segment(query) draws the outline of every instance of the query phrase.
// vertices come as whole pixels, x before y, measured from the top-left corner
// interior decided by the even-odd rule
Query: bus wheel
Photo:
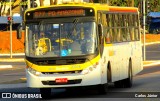
[[[108,90],[108,83],[104,84],[102,84],[98,85],[98,88],[97,88],[99,92],[99,94],[106,94]]]
[[[40,91],[42,98],[47,99],[49,99],[51,96],[51,88],[40,88]]]
[[[128,88],[132,87],[133,81],[132,69],[132,65],[130,61],[129,63],[129,66],[128,77],[129,78],[125,79],[125,87]]]
[[[65,88],[67,93],[74,93],[75,91],[82,92],[83,92],[82,88],[80,87],[68,87],[66,88]]]
[[[122,80],[114,82],[114,86],[117,88],[123,88],[124,86],[124,82],[125,81]]]

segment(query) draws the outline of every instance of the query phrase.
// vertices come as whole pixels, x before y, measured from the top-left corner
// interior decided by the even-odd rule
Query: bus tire
[[[124,80],[120,80],[115,82],[114,81],[114,86],[117,88],[123,88],[124,86]]]
[[[106,94],[108,90],[108,83],[104,83],[106,84],[102,84],[98,85],[98,89],[97,87],[99,94]]]
[[[43,99],[49,99],[51,96],[51,88],[40,88],[40,92]]]
[[[67,93],[71,93],[75,91],[75,88],[71,87],[67,87],[69,88],[65,88]]]
[[[128,77],[129,78],[125,79],[125,87],[127,88],[131,88],[133,83],[133,79],[132,70],[132,64],[130,60],[129,64]]]
[[[66,88],[65,88],[67,93],[74,93],[76,91],[80,92],[79,93],[83,92],[83,87],[68,87]]]
[[[110,63],[108,63],[107,70],[107,83],[111,83],[112,79],[110,78],[112,78],[111,71],[111,67]]]

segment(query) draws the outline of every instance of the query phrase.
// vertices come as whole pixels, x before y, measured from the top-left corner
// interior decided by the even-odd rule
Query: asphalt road
[[[155,44],[151,45],[147,45],[146,48],[146,60],[160,60],[160,44]]]
[[[3,65],[1,65],[2,67],[4,65],[5,66],[11,66],[11,68],[0,69],[0,76],[1,80],[0,78],[0,84],[7,84],[16,83],[20,83],[24,82],[24,81],[20,79],[25,77],[25,63],[23,62],[3,62]],[[2,61],[1,63],[2,64]]]
[[[146,94],[151,94],[159,97],[160,99],[160,93],[156,93],[156,92],[160,92],[159,86],[160,84],[160,77],[159,79],[160,71],[160,65],[155,65],[157,66],[152,66],[144,67],[144,70],[134,77],[133,82],[134,80],[133,87],[131,88],[115,88],[113,84],[112,83],[109,85],[109,89],[107,94],[103,95],[99,95],[97,91],[96,90],[86,89],[80,90],[82,89],[76,89],[72,92],[66,92],[65,89],[53,89],[51,98],[50,99],[50,100],[63,101],[76,101],[74,100],[83,101],[81,100],[86,101],[110,101],[108,100],[115,101],[133,101],[137,100],[144,101],[153,101],[153,99],[156,101],[159,101],[154,98],[148,98],[146,97],[139,98],[136,96],[140,96],[141,94],[145,95]],[[39,94],[39,89],[27,88],[25,83],[20,83],[22,84],[12,84],[8,85],[2,84],[0,86],[0,92],[3,92],[19,94]],[[24,99],[16,99],[19,100],[26,100]],[[41,99],[36,99],[39,100]]]

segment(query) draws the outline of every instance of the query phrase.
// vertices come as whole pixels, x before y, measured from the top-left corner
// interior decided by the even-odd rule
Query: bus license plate
[[[55,82],[58,83],[67,83],[68,81],[68,79],[66,78],[59,78],[55,79]]]

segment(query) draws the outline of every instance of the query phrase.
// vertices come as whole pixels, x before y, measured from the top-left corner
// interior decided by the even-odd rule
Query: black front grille
[[[68,80],[68,82],[66,83],[57,83],[54,81],[42,81],[43,85],[64,85],[73,84],[77,84],[81,83],[82,79],[76,79],[74,80]]]
[[[37,60],[35,63],[39,65],[64,65],[75,64],[79,64],[87,62],[86,61],[86,59],[64,59],[66,60],[62,59],[58,59],[60,60]]]
[[[79,70],[75,71],[69,71],[57,72],[43,72],[41,73],[47,75],[58,74],[77,74],[81,73],[82,70]]]

